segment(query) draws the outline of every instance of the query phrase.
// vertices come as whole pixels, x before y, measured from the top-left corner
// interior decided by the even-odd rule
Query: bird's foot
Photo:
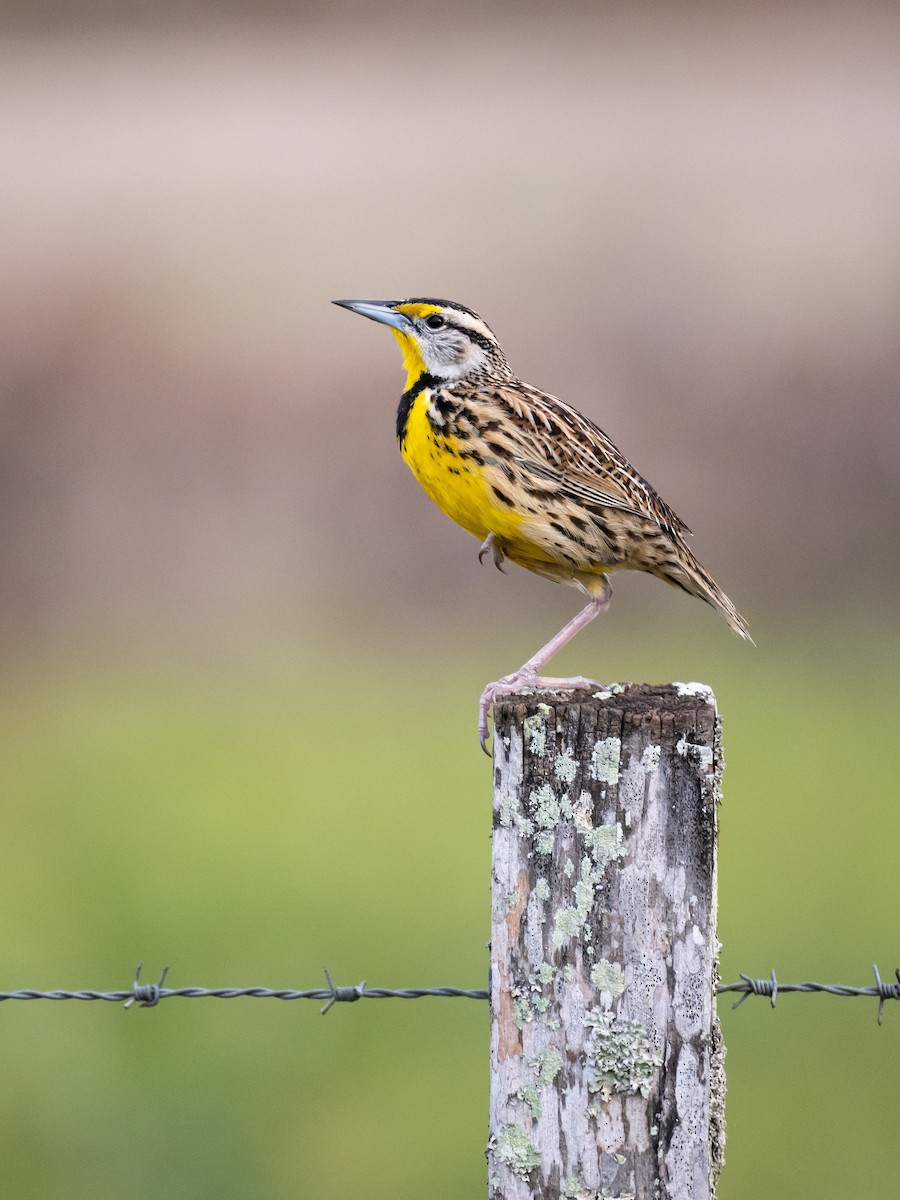
[[[490,553],[495,567],[503,573],[506,573],[502,565],[506,557],[495,535],[492,532],[487,535],[479,550],[478,555],[479,562],[483,564],[485,555]]]
[[[489,716],[495,702],[499,697],[527,689],[570,690],[600,688],[604,685],[586,677],[552,678],[539,675],[536,669],[526,665],[512,673],[487,685],[482,693],[479,704],[479,719],[478,723],[479,739],[483,751],[490,756],[487,741],[489,733]]]

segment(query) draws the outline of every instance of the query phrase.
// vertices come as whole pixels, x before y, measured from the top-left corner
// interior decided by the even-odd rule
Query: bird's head
[[[335,304],[389,326],[401,347],[407,374],[407,389],[425,372],[441,382],[451,383],[478,373],[509,374],[509,368],[500,346],[489,327],[475,312],[455,302],[426,298],[414,298],[398,301],[336,300]]]

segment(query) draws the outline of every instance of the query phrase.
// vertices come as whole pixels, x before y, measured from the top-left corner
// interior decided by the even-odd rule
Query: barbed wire
[[[58,990],[44,991],[28,989],[0,993],[0,1001],[25,1000],[74,1000],[122,1003],[128,1008],[135,1004],[145,1008],[156,1007],[163,999],[180,998],[265,998],[281,1000],[325,1000],[320,1012],[324,1015],[337,1003],[355,1002],[364,999],[417,999],[425,997],[463,998],[488,1001],[491,990],[445,987],[402,989],[369,988],[365,980],[354,986],[336,986],[327,968],[325,972],[327,987],[306,990],[276,989],[258,986],[238,988],[163,987],[169,969],[165,967],[155,983],[140,983],[142,965],[139,961],[130,989],[110,991],[88,990]],[[768,997],[774,1009],[778,995],[794,992],[807,993],[819,992],[837,996],[869,996],[878,998],[877,1024],[881,1025],[885,1000],[900,1000],[900,967],[895,972],[896,982],[882,980],[877,965],[872,965],[876,984],[862,987],[814,982],[779,983],[773,968],[768,979],[757,979],[741,973],[739,981],[716,986],[718,993],[742,993],[732,1006],[736,1010],[750,995]]]
[[[130,989],[114,991],[84,990],[73,991],[63,990],[42,991],[31,989],[22,989],[12,992],[0,992],[0,1000],[70,1000],[122,1002],[127,1009],[136,1003],[141,1007],[154,1007],[164,999],[179,998],[268,998],[282,1000],[326,1000],[321,1012],[325,1015],[336,1002],[352,1002],[364,999],[382,999],[386,998],[415,999],[427,996],[452,997],[488,1000],[489,990],[471,990],[448,987],[409,989],[369,988],[365,981],[353,986],[336,986],[325,968],[327,987],[307,990],[279,989],[257,986],[238,988],[223,987],[219,988],[192,987],[168,988],[163,987],[169,968],[164,968],[157,982],[149,984],[139,982],[142,966],[139,961]]]
[[[879,999],[877,1023],[882,1024],[884,1002],[889,999],[900,1000],[900,967],[895,972],[897,982],[882,981],[877,965],[873,964],[875,984],[865,987],[856,987],[840,984],[824,984],[810,981],[792,984],[779,983],[773,968],[768,979],[753,979],[741,973],[740,982],[718,985],[717,993],[736,992],[743,993],[731,1008],[736,1009],[751,995],[768,996],[774,1009],[778,994],[793,992],[817,992],[840,996],[873,996]]]

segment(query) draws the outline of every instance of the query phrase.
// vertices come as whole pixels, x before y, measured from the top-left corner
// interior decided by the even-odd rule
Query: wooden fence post
[[[721,772],[720,729],[713,694],[702,684],[655,686],[626,683],[598,692],[524,694],[507,697],[495,706],[491,976],[491,1078],[488,1168],[490,1200],[627,1200],[710,1200],[723,1158],[724,1055],[716,1015],[716,825]]]

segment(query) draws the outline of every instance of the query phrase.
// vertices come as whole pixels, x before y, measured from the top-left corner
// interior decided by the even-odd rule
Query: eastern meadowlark
[[[526,687],[572,688],[597,686],[593,680],[545,678],[540,673],[549,659],[610,605],[609,572],[620,568],[648,572],[713,605],[740,636],[752,641],[744,620],[687,546],[688,527],[639,474],[602,430],[570,406],[515,377],[492,331],[476,313],[461,304],[439,299],[414,298],[400,301],[339,300],[333,303],[390,327],[400,345],[407,377],[397,413],[397,436],[403,456],[426,493],[450,517],[482,542],[479,561],[489,554],[499,570],[506,559],[550,580],[575,586],[591,598],[585,608],[516,671],[485,687],[479,706],[479,737],[486,751],[489,710],[497,696]]]

